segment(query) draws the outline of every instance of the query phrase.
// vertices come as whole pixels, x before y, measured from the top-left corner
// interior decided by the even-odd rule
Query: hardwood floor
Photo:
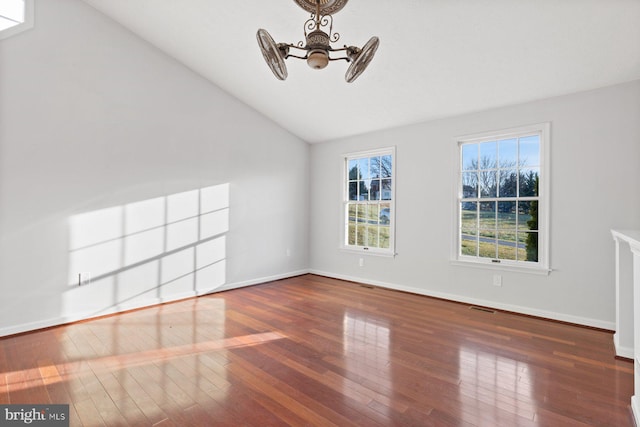
[[[332,426],[633,426],[629,405],[633,387],[633,363],[615,358],[611,333],[506,313],[474,310],[465,305],[310,275],[298,277],[6,338],[0,340],[0,403],[70,403],[70,426],[190,426]]]

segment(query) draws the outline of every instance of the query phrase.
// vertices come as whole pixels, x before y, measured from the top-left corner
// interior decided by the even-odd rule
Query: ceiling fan
[[[274,75],[280,80],[285,80],[288,76],[285,60],[291,57],[306,60],[308,65],[314,69],[324,69],[330,61],[345,60],[350,63],[345,76],[345,80],[350,83],[356,80],[364,71],[372,60],[379,45],[378,37],[371,37],[367,43],[361,48],[346,45],[342,48],[333,48],[330,43],[336,43],[340,38],[340,34],[333,31],[333,14],[341,10],[346,4],[348,0],[294,0],[298,5],[312,15],[304,24],[305,44],[301,41],[296,44],[286,43],[276,43],[269,33],[262,28],[257,31],[257,40],[265,60]],[[328,33],[322,30],[328,27]]]

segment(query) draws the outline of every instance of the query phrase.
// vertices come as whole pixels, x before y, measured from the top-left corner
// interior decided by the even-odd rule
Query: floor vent
[[[471,306],[470,305],[469,309],[472,310],[480,311],[493,314],[495,313],[495,311],[491,309],[481,307]]]

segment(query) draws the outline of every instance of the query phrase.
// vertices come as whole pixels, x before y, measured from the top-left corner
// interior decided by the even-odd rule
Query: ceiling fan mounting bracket
[[[346,4],[348,0],[319,0],[320,4],[320,15],[332,15],[336,13],[342,9]],[[295,3],[305,10],[310,13],[315,14],[317,9],[317,5],[316,0],[294,0]]]

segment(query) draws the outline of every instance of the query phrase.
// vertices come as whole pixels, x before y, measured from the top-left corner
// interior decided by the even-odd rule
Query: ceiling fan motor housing
[[[308,51],[307,58],[307,62],[310,67],[314,69],[322,69],[326,67],[329,61],[330,38],[329,38],[328,34],[320,30],[314,30],[307,35],[306,40],[306,48]]]

